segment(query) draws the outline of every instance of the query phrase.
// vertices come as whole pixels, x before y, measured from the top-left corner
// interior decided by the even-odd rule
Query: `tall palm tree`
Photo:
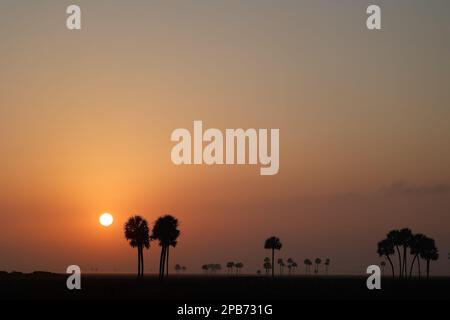
[[[324,264],[325,264],[325,267],[326,273],[328,276],[328,269],[330,265],[330,261],[331,262],[329,258],[327,258]]]
[[[423,240],[423,247],[420,253],[420,257],[424,259],[427,263],[426,267],[427,279],[429,279],[430,267],[430,262],[438,260],[439,256],[438,250],[433,239],[426,237]]]
[[[395,277],[394,266],[392,261],[389,255],[393,255],[395,253],[394,244],[390,237],[379,242],[378,243],[377,248],[377,252],[380,257],[384,257],[387,259],[390,264],[392,271],[392,277]]]
[[[279,266],[280,275],[284,274],[283,273],[284,262],[282,258],[279,258],[277,261],[277,262]]]
[[[316,268],[315,269],[315,273],[318,274],[319,272],[319,266],[321,263],[322,262],[320,258],[316,258],[315,261]]]
[[[387,235],[387,239],[392,243],[396,250],[398,255],[399,267],[399,277],[402,277],[402,260],[400,252],[400,248],[399,248],[401,244],[400,235],[400,231],[398,230],[391,230]]]
[[[160,279],[164,279],[164,275],[168,276],[169,256],[169,252],[170,246],[175,247],[177,243],[177,239],[180,233],[178,226],[179,225],[178,220],[174,217],[170,215],[166,215],[157,219],[153,227],[152,232],[152,239],[159,240],[159,245],[161,246],[160,265],[159,275]]]
[[[275,250],[279,250],[282,248],[282,244],[279,238],[274,236],[271,237],[267,239],[266,239],[264,247],[266,249],[268,249],[272,250],[272,258],[271,262],[272,268],[272,278],[274,278],[274,268],[275,254]]]
[[[407,275],[407,248],[408,248],[413,237],[412,231],[408,228],[404,228],[400,230],[399,235],[399,239],[400,243],[403,248],[403,259],[402,272],[405,278]]]
[[[411,263],[409,275],[409,277],[412,277],[412,273],[415,262],[417,259],[419,277],[421,276],[420,263],[420,252],[423,251],[424,241],[426,237],[422,234],[415,234],[410,241],[409,245],[410,249],[410,254],[413,255],[413,259]]]
[[[150,242],[149,229],[147,221],[140,216],[136,215],[137,216],[130,217],[124,226],[124,231],[126,240],[127,240],[132,248],[137,248],[138,254],[138,278],[142,278],[144,275],[144,257],[143,252],[144,248],[147,249],[150,247]]]

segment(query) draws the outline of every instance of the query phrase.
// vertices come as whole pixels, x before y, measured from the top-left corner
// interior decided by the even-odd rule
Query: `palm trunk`
[[[142,279],[144,276],[144,261],[143,248],[141,248],[141,269]]]
[[[399,266],[399,276],[401,279],[402,275],[402,261],[400,251],[398,246],[396,246],[397,254],[398,252]]]
[[[162,279],[163,275],[163,270],[164,254],[164,245],[161,246],[160,261],[159,274],[159,278]]]
[[[139,246],[137,249],[138,256],[137,254],[138,262],[138,275],[137,273],[138,278],[140,277],[141,267],[140,253]]]
[[[390,264],[392,271],[392,277],[395,278],[394,266],[392,261],[389,256],[386,256],[388,260],[388,261]]]
[[[166,276],[170,275],[169,274],[169,252],[170,246],[167,246],[166,264]]]
[[[405,279],[407,276],[407,248],[405,244],[403,247],[403,272]]]
[[[418,255],[419,254],[416,254],[413,259],[411,264],[409,276],[411,279],[412,275],[413,267]]]
[[[274,278],[274,251],[275,251],[273,247],[272,249],[272,278]]]
[[[426,266],[427,279],[429,279],[430,264],[430,259],[427,259],[427,268]]]
[[[421,267],[420,262],[420,258],[419,256],[417,260],[418,264],[418,268],[419,280],[421,277]]]

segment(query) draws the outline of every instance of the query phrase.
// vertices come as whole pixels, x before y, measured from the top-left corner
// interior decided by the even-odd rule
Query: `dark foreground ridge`
[[[333,276],[289,276],[273,279],[260,276],[215,276],[193,275],[174,276],[169,279],[159,280],[157,275],[146,276],[139,280],[133,275],[83,275],[82,280],[82,290],[68,290],[66,286],[67,275],[55,274],[44,272],[39,272],[31,274],[11,273],[0,274],[0,299],[60,299],[64,300],[81,299],[125,299],[202,301],[253,300],[263,301],[286,300],[383,300],[424,299],[450,299],[450,277],[437,277],[429,279],[419,279],[397,280],[390,278],[382,278],[382,290],[367,290],[365,277]]]

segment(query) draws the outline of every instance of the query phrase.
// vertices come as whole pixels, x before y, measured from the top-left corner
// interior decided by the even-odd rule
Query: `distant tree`
[[[272,265],[272,278],[274,278],[274,268],[273,268],[275,260],[275,250],[279,250],[282,248],[282,244],[279,238],[273,236],[267,239],[266,239],[264,247],[266,249],[270,249],[272,252],[271,267]]]
[[[329,258],[327,258],[324,264],[325,265],[325,269],[327,276],[328,274],[328,269],[330,265],[330,261],[331,262]]]
[[[291,264],[292,270],[292,271],[295,275],[295,272],[298,266],[298,265],[295,261]]]
[[[182,266],[182,269],[183,273],[186,272],[187,268],[186,266]]]
[[[180,235],[180,231],[178,228],[179,224],[177,219],[170,215],[166,215],[157,219],[153,227],[152,232],[152,239],[159,240],[159,245],[161,246],[160,265],[159,275],[160,279],[163,279],[165,275],[168,276],[169,256],[169,252],[170,246],[175,247],[177,243],[177,239]]]
[[[182,267],[178,264],[176,264],[174,268],[175,268],[176,273],[179,273],[182,269]]]
[[[315,261],[315,267],[316,265],[315,270],[315,274],[318,274],[319,272],[319,266],[321,263],[322,262],[320,258],[316,258]]]
[[[311,273],[310,272],[310,270],[312,263],[310,259],[306,259],[304,260],[305,268],[305,274]]]
[[[261,270],[257,270],[256,274],[257,272],[257,275],[261,275]]]
[[[280,258],[277,260],[278,266],[279,264],[279,270],[281,276],[283,274],[284,262],[282,258]]]
[[[377,248],[377,252],[380,257],[385,257],[388,261],[390,264],[392,271],[392,277],[395,277],[394,266],[390,256],[394,254],[395,252],[394,248],[394,244],[391,237],[388,236],[388,238],[379,242],[378,243]]]
[[[420,257],[424,259],[427,262],[426,266],[427,279],[429,279],[430,269],[430,262],[438,260],[439,256],[438,250],[433,239],[426,237],[422,240],[423,242],[423,248],[421,252],[420,253]]]
[[[148,224],[146,220],[139,216],[133,216],[128,219],[124,226],[124,231],[126,240],[127,240],[132,248],[137,248],[138,254],[138,278],[142,278],[144,275],[144,261],[143,248],[148,249],[150,246],[150,242],[149,229]]]
[[[210,267],[206,264],[203,264],[201,268],[204,273],[207,273],[209,268]]]
[[[271,265],[270,258],[266,257],[264,260],[264,262],[263,266],[266,272],[266,275],[269,275],[269,272],[272,267]]]
[[[234,262],[230,262],[232,261],[228,262],[227,263],[226,267],[227,266],[228,273],[231,274],[233,271],[233,267],[235,266]]]
[[[235,265],[236,269],[236,274],[240,274],[241,272],[241,270],[244,266],[245,265],[241,262],[237,262]]]

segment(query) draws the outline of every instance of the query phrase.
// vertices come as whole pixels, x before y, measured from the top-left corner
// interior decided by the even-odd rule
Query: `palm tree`
[[[203,264],[201,268],[204,273],[207,273],[209,268],[210,267],[206,264]]]
[[[292,270],[295,274],[295,271],[298,266],[299,265],[295,262],[294,262],[290,265],[292,266]]]
[[[159,245],[161,246],[160,265],[159,276],[160,274],[160,279],[164,279],[164,272],[168,277],[169,255],[169,250],[170,246],[175,247],[177,243],[177,239],[180,233],[178,226],[179,225],[178,220],[174,217],[170,215],[166,215],[157,219],[153,227],[152,232],[152,239],[159,240]]]
[[[279,264],[280,275],[284,274],[283,273],[284,262],[282,258],[280,258],[277,260],[278,266]]]
[[[305,268],[305,274],[311,273],[310,272],[310,271],[312,263],[310,259],[306,259],[304,260]]]
[[[418,271],[419,277],[421,276],[420,261],[420,252],[423,251],[424,241],[426,237],[422,234],[415,234],[411,239],[409,244],[410,250],[410,254],[413,255],[413,259],[410,268],[409,277],[412,277],[412,272],[415,261],[417,260],[418,266]]]
[[[389,262],[392,269],[392,277],[395,277],[394,266],[392,261],[389,255],[393,255],[395,253],[394,244],[389,235],[388,238],[379,242],[378,243],[377,248],[377,252],[380,257],[385,257],[388,261]]]
[[[227,266],[228,273],[231,274],[233,271],[233,267],[235,266],[234,262],[230,262],[232,261],[228,262],[227,263],[226,267]]]
[[[404,228],[400,230],[399,235],[399,239],[400,243],[403,248],[403,259],[402,272],[405,278],[407,275],[407,248],[408,248],[413,237],[412,231],[408,228]]]
[[[235,264],[236,270],[236,274],[240,274],[241,268],[243,268],[243,266],[244,266],[242,262],[239,262]]]
[[[187,269],[187,267],[186,266],[182,266],[182,272],[185,273]]]
[[[321,264],[321,260],[320,258],[316,258],[315,261],[316,268],[315,269],[315,274],[318,274],[319,272],[319,265]]]
[[[144,259],[143,250],[144,248],[149,249],[150,245],[149,227],[147,221],[141,217],[136,215],[137,216],[130,217],[124,226],[124,231],[126,240],[127,240],[132,248],[137,248],[138,254],[138,278],[142,278],[144,275]]]
[[[269,273],[269,271],[272,267],[270,262],[270,258],[266,257],[264,260],[264,262],[263,266],[266,272],[266,275],[270,274]]]
[[[398,230],[392,230],[387,234],[387,238],[392,244],[395,248],[397,252],[398,256],[399,264],[399,277],[402,277],[402,260],[399,247],[401,244],[400,235],[400,231]]]
[[[266,239],[264,247],[265,249],[269,249],[272,250],[272,258],[271,262],[272,270],[272,278],[274,278],[274,270],[273,265],[274,267],[275,254],[275,250],[279,250],[282,248],[282,244],[279,238],[273,236],[267,239]]]
[[[435,240],[427,237],[424,237],[423,242],[423,247],[420,253],[420,257],[424,259],[427,263],[426,274],[427,272],[427,279],[429,279],[430,267],[430,262],[438,260],[439,256],[438,250],[435,244]]]
[[[328,276],[328,269],[330,265],[330,261],[331,262],[329,258],[327,258],[324,264],[325,264],[325,267],[326,273]]]

